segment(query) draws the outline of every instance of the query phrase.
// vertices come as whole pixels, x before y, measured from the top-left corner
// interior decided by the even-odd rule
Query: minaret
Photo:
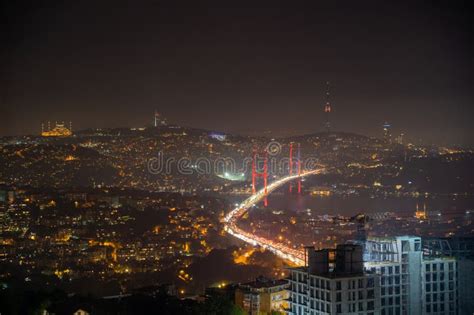
[[[326,103],[324,109],[326,119],[325,126],[326,131],[329,133],[331,128],[330,117],[331,108],[330,99],[330,83],[328,80],[326,83]]]
[[[426,203],[424,203],[423,207],[423,211],[420,210],[419,207],[418,203],[416,203],[416,209],[415,216],[416,218],[421,220],[425,220],[427,219],[426,208]]]

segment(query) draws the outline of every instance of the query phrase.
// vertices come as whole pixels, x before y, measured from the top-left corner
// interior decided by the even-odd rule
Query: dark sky
[[[392,123],[394,135],[404,131],[409,139],[429,143],[474,145],[473,77],[472,14],[467,1],[382,1],[288,1],[284,2],[236,1],[95,1],[35,1],[30,4],[14,1],[2,5],[1,17],[4,22],[0,64],[1,76],[0,96],[1,116],[0,135],[39,133],[42,121],[72,121],[75,129],[94,127],[139,126],[151,123],[153,110],[157,109],[172,122],[180,125],[247,133],[269,130],[275,135],[322,131],[325,81],[332,81],[333,129],[377,136],[381,135],[383,121]]]

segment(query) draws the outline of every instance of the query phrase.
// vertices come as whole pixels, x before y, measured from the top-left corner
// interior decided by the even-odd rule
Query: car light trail
[[[288,247],[281,243],[275,242],[271,240],[257,236],[241,229],[236,225],[237,221],[248,209],[262,200],[270,193],[281,186],[292,180],[308,176],[322,173],[325,169],[321,168],[316,170],[304,172],[300,174],[287,176],[277,180],[267,186],[267,194],[265,193],[265,189],[261,189],[241,203],[224,217],[224,230],[231,235],[244,241],[254,246],[259,246],[272,252],[283,259],[288,260],[297,265],[304,265],[304,250],[298,250]]]

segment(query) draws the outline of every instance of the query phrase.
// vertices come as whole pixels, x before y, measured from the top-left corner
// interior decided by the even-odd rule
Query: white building
[[[356,314],[373,315],[380,314],[380,276],[363,271],[362,247],[358,245],[347,245],[338,245],[336,249],[330,249],[316,250],[312,248],[307,248],[307,262],[305,267],[290,268],[290,306],[287,314],[295,315],[346,314]]]
[[[424,257],[422,249],[421,237],[400,236],[391,238],[369,238],[363,243],[364,249],[364,266],[366,270],[380,275],[381,291],[381,315],[394,315],[443,314],[458,315],[457,278],[457,266],[456,259],[452,257]]]
[[[451,238],[423,238],[423,250],[425,255],[427,254],[432,257],[455,257],[457,261],[456,269],[458,276],[457,280],[458,294],[458,300],[459,314],[474,314],[474,238],[470,237],[453,237]]]

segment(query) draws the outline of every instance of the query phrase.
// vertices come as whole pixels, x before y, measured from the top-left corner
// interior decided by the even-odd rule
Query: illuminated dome
[[[50,124],[48,122],[48,130],[44,131],[42,127],[42,131],[41,135],[45,137],[63,137],[70,136],[72,135],[72,131],[71,122],[69,128],[65,127],[65,123],[57,123],[56,121],[54,129],[53,127],[53,129],[50,128]]]

